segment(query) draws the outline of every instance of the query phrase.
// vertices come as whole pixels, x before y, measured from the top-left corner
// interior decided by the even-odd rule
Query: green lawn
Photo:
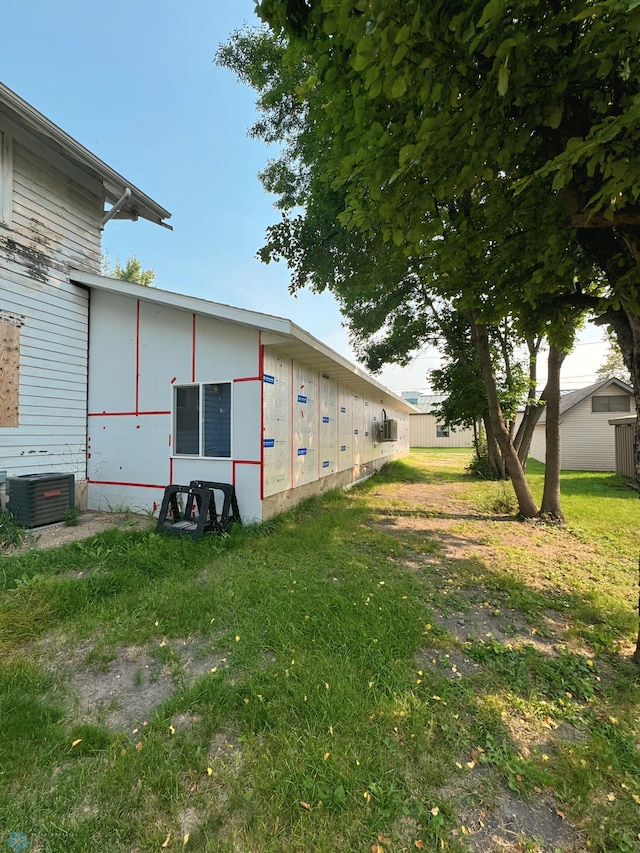
[[[562,488],[567,530],[522,522],[490,510],[506,498],[503,484],[475,482],[464,473],[469,451],[417,451],[357,488],[316,499],[269,523],[197,542],[118,529],[60,549],[0,557],[0,847],[15,833],[24,833],[32,851],[334,851],[469,850],[509,807],[521,810],[523,825],[511,839],[522,850],[640,850],[639,674],[627,658],[637,627],[638,495],[607,474],[564,473]],[[542,467],[531,464],[533,490],[541,489]]]

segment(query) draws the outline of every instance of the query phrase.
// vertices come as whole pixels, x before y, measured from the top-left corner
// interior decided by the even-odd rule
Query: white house
[[[157,509],[166,485],[197,479],[233,483],[243,518],[261,520],[313,493],[352,482],[376,470],[384,461],[409,450],[409,405],[288,320],[100,276],[100,231],[110,218],[146,218],[161,225],[170,214],[5,87],[0,88],[0,453],[0,478],[55,472],[74,475],[90,508]]]
[[[80,483],[86,478],[87,357],[89,309],[89,290],[69,280],[70,266],[99,272],[101,255],[101,231],[108,218],[145,218],[162,225],[169,213],[0,83],[0,483],[8,476],[49,472],[72,473]]]
[[[636,414],[635,402],[632,387],[615,378],[602,380],[585,388],[562,395],[560,405],[561,469],[571,470],[616,471],[614,427],[611,423],[612,416]],[[544,463],[546,409],[536,426],[529,455]]]

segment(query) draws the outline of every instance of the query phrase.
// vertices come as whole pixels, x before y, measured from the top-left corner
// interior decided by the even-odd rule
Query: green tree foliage
[[[292,273],[292,289],[307,286],[319,291],[329,287],[338,298],[359,356],[373,371],[389,361],[408,364],[413,352],[433,336],[435,300],[446,300],[462,313],[474,308],[481,322],[498,326],[510,313],[513,335],[537,335],[541,327],[566,347],[572,342],[572,316],[565,306],[541,307],[522,297],[524,285],[538,274],[537,240],[554,247],[554,274],[545,277],[545,285],[558,288],[573,280],[579,264],[568,252],[568,239],[546,215],[547,198],[530,191],[538,206],[514,205],[510,179],[498,173],[491,182],[480,181],[475,189],[411,214],[407,191],[397,215],[389,216],[380,202],[383,192],[370,183],[370,223],[347,221],[350,187],[328,177],[336,165],[336,150],[325,123],[327,102],[335,87],[312,73],[315,59],[306,54],[304,44],[264,31],[237,33],[218,53],[218,61],[234,70],[257,90],[260,117],[251,132],[269,141],[280,141],[285,147],[261,176],[266,188],[276,193],[283,219],[268,230],[267,243],[260,253],[263,261],[285,259]],[[387,113],[397,112],[401,122],[403,107],[386,104]],[[291,87],[305,98],[290,99]],[[536,512],[529,495],[527,513]],[[429,196],[428,187],[423,183],[419,193]]]
[[[442,235],[442,210],[471,196],[492,207],[494,221],[529,223],[525,235],[537,260],[517,289],[521,305],[559,318],[568,305],[594,310],[614,327],[640,402],[640,157],[640,98],[638,67],[640,56],[640,6],[636,0],[570,0],[566,3],[533,0],[513,6],[504,0],[423,3],[413,0],[261,0],[258,13],[313,69],[298,91],[322,146],[321,171],[314,177],[345,197],[340,223],[364,232],[376,230],[411,257],[424,252],[424,242]],[[599,288],[593,288],[593,276],[575,277],[574,262],[582,253],[600,269]],[[499,259],[508,271],[522,240],[507,241],[498,231]],[[469,252],[476,261],[482,255],[465,216]],[[496,185],[505,180],[511,192],[496,192]]]
[[[629,371],[625,365],[622,353],[614,334],[608,330],[607,335],[608,348],[606,355],[602,363],[596,372],[598,379],[604,379],[614,377],[626,383],[630,383],[630,376]]]
[[[153,269],[143,269],[141,262],[136,256],[130,256],[123,267],[118,257],[113,267],[110,266],[109,258],[103,255],[102,270],[104,275],[144,286],[154,286],[155,272]]]

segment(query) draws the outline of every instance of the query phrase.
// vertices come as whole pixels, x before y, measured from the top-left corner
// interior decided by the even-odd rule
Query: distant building
[[[472,447],[474,437],[472,428],[458,428],[448,427],[441,423],[433,413],[433,409],[445,401],[448,396],[441,394],[428,394],[420,392],[404,391],[401,395],[403,399],[417,408],[419,413],[410,415],[409,419],[410,427],[410,442],[412,447]]]
[[[610,378],[562,395],[560,401],[560,422],[561,470],[616,471],[616,461],[614,429],[611,419],[616,416],[634,415],[636,411],[633,389],[627,384],[615,378]],[[538,461],[545,462],[545,436],[546,408],[535,428],[529,454]]]

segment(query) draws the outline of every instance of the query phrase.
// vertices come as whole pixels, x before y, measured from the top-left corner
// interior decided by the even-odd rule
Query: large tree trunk
[[[537,508],[521,464],[512,442],[511,437],[505,423],[499,401],[493,372],[489,342],[486,326],[476,322],[474,313],[470,311],[470,318],[473,342],[477,348],[488,404],[488,408],[492,427],[516,495],[520,515],[529,518],[537,516]]]
[[[560,439],[559,418],[560,396],[560,371],[565,355],[550,343],[548,360],[547,395],[547,409],[545,429],[546,442],[545,457],[545,471],[543,495],[540,513],[542,517],[564,522],[564,517],[560,503]]]
[[[502,480],[506,479],[506,472],[503,459],[496,439],[489,411],[483,412],[483,420],[485,431],[487,446],[488,461],[491,478],[498,480]]]
[[[516,433],[514,443],[520,461],[525,471],[535,427],[543,410],[542,401],[546,399],[544,390],[540,398],[536,400],[537,372],[537,358],[542,339],[541,337],[534,340],[527,340],[527,345],[529,352],[529,384],[527,396],[527,402],[524,414]]]

